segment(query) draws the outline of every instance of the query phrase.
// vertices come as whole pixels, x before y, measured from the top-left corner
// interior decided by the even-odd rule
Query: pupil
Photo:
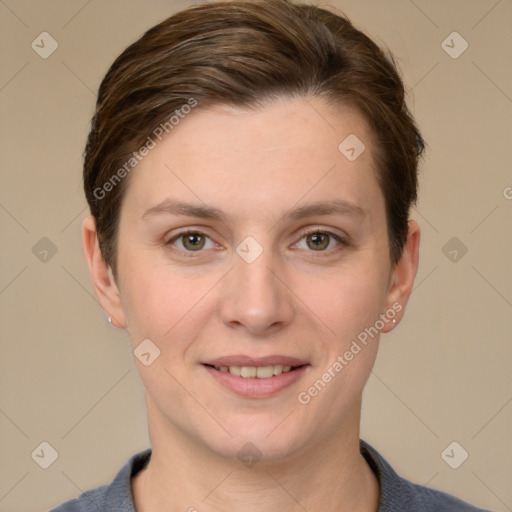
[[[327,235],[323,234],[316,233],[309,236],[309,240],[312,244],[312,248],[316,250],[321,249],[325,249],[328,245],[328,239]]]
[[[204,245],[204,240],[201,234],[194,233],[186,236],[184,242],[185,247],[186,247],[193,250],[201,249]]]

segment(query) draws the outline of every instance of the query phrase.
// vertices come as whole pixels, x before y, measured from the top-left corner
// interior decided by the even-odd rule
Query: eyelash
[[[298,243],[309,235],[318,234],[326,235],[333,239],[337,242],[337,245],[333,248],[321,251],[308,250],[307,252],[315,255],[315,257],[328,257],[338,252],[349,245],[348,240],[333,232],[328,230],[323,230],[319,228],[315,228],[317,229],[307,230],[301,233],[299,240],[293,245],[299,244]]]
[[[190,230],[183,231],[177,234],[167,241],[165,244],[168,247],[173,251],[178,253],[186,257],[197,257],[197,253],[205,252],[204,250],[194,251],[189,251],[174,247],[173,246],[174,242],[175,242],[179,239],[188,235],[200,235],[212,241],[211,237],[202,232],[198,230],[192,230],[188,229]]]
[[[349,246],[348,240],[328,230],[322,230],[317,228],[302,232],[298,241],[293,244],[296,245],[307,236],[315,234],[321,234],[326,235],[335,240],[337,243],[336,247],[322,251],[316,251],[310,250],[306,252],[316,253],[316,256],[330,256],[342,249]],[[167,241],[165,245],[172,248],[173,251],[178,252],[186,257],[197,257],[197,253],[205,252],[204,250],[192,251],[188,251],[173,247],[174,242],[187,235],[195,234],[203,236],[213,242],[213,240],[206,234],[198,230],[187,230],[177,234]]]

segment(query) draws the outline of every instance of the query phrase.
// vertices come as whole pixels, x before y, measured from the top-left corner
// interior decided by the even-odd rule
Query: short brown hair
[[[116,270],[116,244],[121,205],[128,181],[126,164],[162,122],[193,101],[200,105],[223,104],[256,108],[266,100],[284,96],[322,97],[332,102],[355,107],[369,125],[375,138],[374,160],[377,170],[377,178],[385,199],[390,255],[393,264],[399,260],[407,237],[409,209],[416,202],[418,162],[424,150],[424,141],[406,105],[404,87],[391,54],[387,54],[344,17],[316,6],[294,3],[288,0],[236,1],[209,3],[181,11],[150,29],[117,58],[101,83],[95,112],[84,155],[84,189],[95,223],[104,260]]]

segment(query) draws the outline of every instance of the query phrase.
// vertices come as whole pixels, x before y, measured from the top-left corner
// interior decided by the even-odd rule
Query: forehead
[[[200,106],[182,119],[162,141],[155,139],[155,146],[132,173],[125,201],[141,215],[149,208],[169,198],[198,202],[242,216],[273,214],[279,210],[311,201],[344,199],[365,208],[384,206],[377,182],[372,155],[373,143],[371,134],[363,118],[353,109],[341,106],[333,106],[318,98],[283,98],[254,109],[218,105],[205,108]]]

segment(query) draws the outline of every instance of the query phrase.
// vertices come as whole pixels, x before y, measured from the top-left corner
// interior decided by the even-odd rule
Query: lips
[[[224,372],[228,372],[232,375],[239,376],[245,378],[268,378],[286,373],[299,367],[293,367],[289,365],[278,365],[256,366],[238,366],[234,365],[232,366],[215,366],[214,369]]]
[[[287,356],[276,355],[257,358],[246,356],[229,356],[216,359],[204,364],[207,366],[212,367],[219,371],[244,378],[269,378],[283,374],[296,369],[307,364],[305,361]]]
[[[296,367],[305,365],[309,362],[298,358],[280,355],[271,355],[263,357],[254,357],[242,355],[234,355],[230,356],[226,356],[204,362],[203,364],[216,367],[225,366],[229,367],[232,366],[239,366],[260,367],[278,365]]]
[[[206,361],[203,365],[211,376],[224,387],[237,394],[245,397],[260,398],[271,396],[275,394],[299,380],[310,365],[304,360],[287,356],[277,355],[262,357],[255,357],[239,355],[233,355]]]

